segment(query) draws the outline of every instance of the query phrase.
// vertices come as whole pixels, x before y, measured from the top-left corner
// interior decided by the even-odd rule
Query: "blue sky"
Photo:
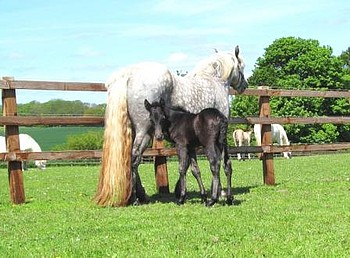
[[[213,48],[220,50],[229,50],[239,45],[246,64],[246,75],[250,76],[258,57],[262,56],[265,49],[276,39],[288,36],[319,40],[321,45],[332,46],[334,55],[338,55],[350,46],[350,0],[336,1],[312,0],[308,1],[302,0],[285,1],[277,0],[267,1],[191,0],[155,0],[141,1],[103,0],[99,1],[49,0],[0,0],[0,76],[12,76],[19,80],[35,80],[104,82],[112,72],[129,64],[145,61],[155,61],[166,64],[172,70],[190,71],[199,60],[207,57],[213,53]],[[90,103],[106,103],[106,93],[86,92],[69,92],[17,90],[18,103],[26,103],[34,100],[45,102],[51,99],[78,100]]]

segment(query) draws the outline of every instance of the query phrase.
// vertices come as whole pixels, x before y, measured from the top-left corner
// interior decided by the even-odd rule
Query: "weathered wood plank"
[[[45,125],[89,125],[104,126],[104,117],[90,116],[65,116],[46,116],[42,117],[38,116],[18,116],[6,117],[2,116],[4,117],[0,117],[0,125],[17,125],[22,126]],[[229,119],[229,123],[236,124],[270,124],[274,123],[281,124],[322,124],[326,123],[339,124],[350,124],[350,117],[339,116],[335,117],[268,117],[264,118],[260,117],[248,117],[244,118],[234,117]]]
[[[105,84],[103,83],[81,82],[69,82],[47,81],[36,81],[16,80],[10,81],[2,80],[0,86],[1,89],[16,89],[39,90],[51,90],[74,91],[106,91]]]
[[[18,80],[4,80],[4,79],[0,81],[0,89],[21,89],[44,90],[52,90],[75,91],[106,91],[105,84],[97,82],[72,82],[50,81],[40,81]],[[350,91],[335,91],[329,90],[325,91],[313,90],[295,90],[273,89],[259,89],[247,88],[241,95],[254,96],[259,96],[282,97],[310,97],[333,98],[350,98]],[[236,90],[230,89],[229,93],[232,95],[239,95]]]
[[[243,118],[237,117],[233,117],[229,119],[229,123],[236,124],[270,124],[274,123],[281,124],[322,124],[326,123],[339,124],[350,124],[350,117],[340,116],[335,116],[333,117],[249,117]]]
[[[350,91],[332,91],[302,90],[293,90],[273,89],[246,89],[241,95],[254,96],[258,96],[281,97],[310,97],[331,98],[350,98]],[[230,89],[229,94],[232,95],[239,95],[236,90]]]
[[[300,144],[285,146],[272,145],[264,146],[250,146],[232,147],[228,149],[229,154],[246,153],[279,153],[287,151],[296,152],[308,152],[325,151],[350,150],[350,142],[343,142],[345,143],[321,144],[316,144],[312,145],[308,144]],[[98,150],[82,150],[76,151],[70,150],[72,151],[60,151],[28,152],[19,152],[0,153],[0,160],[7,161],[13,161],[36,160],[40,159],[49,160],[58,160],[81,159],[100,159],[102,156],[102,151]],[[168,157],[177,155],[175,148],[164,148],[156,149],[148,148],[143,155],[144,157],[163,156]],[[202,150],[198,148],[197,152],[200,156],[204,154]]]
[[[23,177],[22,167],[22,163],[14,160],[8,162],[8,174],[10,193],[10,198],[13,203],[17,204],[21,204],[25,202],[25,195]],[[6,89],[2,90],[2,95],[3,115],[11,117],[17,115],[17,111],[16,94],[15,90]],[[7,150],[10,152],[15,152],[20,150],[19,137],[19,129],[17,125],[6,125],[5,128],[5,135]]]
[[[158,191],[158,193],[169,193],[169,182],[168,178],[167,161],[166,156],[155,156],[154,159],[154,166],[156,182],[156,186]],[[159,141],[154,138],[152,148],[164,148],[164,141]]]
[[[268,185],[274,185],[275,183],[274,167],[273,160],[273,154],[271,153],[263,153],[260,157],[262,161],[263,173],[264,183]],[[269,103],[270,101],[270,97],[268,96],[260,96],[259,101],[259,117],[262,118],[270,118],[271,114],[271,108]],[[272,143],[272,138],[271,125],[269,124],[262,124],[261,129],[261,145],[271,145]]]
[[[22,126],[45,125],[83,125],[100,126],[104,126],[104,117],[88,116],[54,116],[50,117],[30,116],[4,116],[0,118],[0,125],[18,125]]]

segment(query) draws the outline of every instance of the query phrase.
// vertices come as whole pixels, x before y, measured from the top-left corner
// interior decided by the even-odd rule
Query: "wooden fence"
[[[26,152],[21,152],[19,146],[19,126],[52,125],[71,125],[104,126],[104,117],[99,117],[83,116],[65,117],[47,116],[43,117],[37,116],[17,116],[16,90],[26,89],[29,90],[51,90],[74,91],[106,91],[103,83],[56,82],[40,81],[31,81],[15,80],[10,77],[4,77],[0,82],[0,88],[2,91],[2,99],[3,115],[0,119],[0,125],[4,125],[5,129],[6,143],[8,152],[4,153],[0,153],[0,160],[8,161],[8,171],[10,194],[11,201],[16,204],[20,204],[25,202],[25,197],[22,168],[22,161],[42,159],[49,160],[59,160],[80,159],[101,158],[101,151],[90,150],[82,151]],[[228,149],[231,154],[246,152],[255,153],[262,153],[262,162],[264,183],[270,185],[275,185],[275,180],[273,162],[273,153],[278,153],[286,151],[299,152],[350,149],[350,143],[323,144],[321,145],[301,145],[279,146],[272,145],[271,124],[274,123],[284,124],[288,123],[315,124],[327,123],[340,124],[350,123],[350,117],[316,117],[312,118],[298,117],[293,117],[275,118],[271,117],[271,111],[269,102],[271,97],[311,97],[334,98],[350,98],[350,92],[328,91],[288,90],[283,90],[269,89],[263,87],[259,89],[248,89],[242,94],[253,96],[259,96],[260,117],[230,118],[230,123],[237,124],[247,123],[248,124],[262,124],[262,146],[249,146],[235,147]],[[145,150],[144,156],[155,156],[156,180],[159,192],[165,192],[169,191],[167,177],[166,157],[176,155],[175,149],[171,148],[163,148],[162,144],[156,142],[153,148]],[[230,94],[234,95],[236,92],[231,89]]]

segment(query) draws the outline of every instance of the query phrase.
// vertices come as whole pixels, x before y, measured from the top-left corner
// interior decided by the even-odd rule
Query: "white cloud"
[[[18,52],[12,52],[8,54],[8,58],[11,60],[21,60],[25,58],[26,57],[22,54]]]
[[[77,55],[83,57],[96,57],[101,56],[101,53],[100,52],[95,50],[90,47],[85,46],[83,47],[82,47],[78,50]]]
[[[157,3],[154,8],[154,11],[160,13],[168,13],[176,15],[188,16],[195,15],[207,12],[210,12],[214,10],[220,10],[231,3],[227,0],[223,1],[214,1],[210,0],[205,1],[201,0],[190,0],[192,1],[184,0],[162,0]]]
[[[187,59],[188,59],[188,55],[184,53],[180,52],[175,52],[177,53],[172,53],[169,57],[169,59],[168,57],[169,62],[181,62]]]

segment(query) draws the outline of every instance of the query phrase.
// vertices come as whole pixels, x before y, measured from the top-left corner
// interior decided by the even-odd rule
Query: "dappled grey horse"
[[[144,98],[152,102],[163,98],[166,104],[180,107],[189,112],[197,113],[206,108],[218,108],[227,118],[229,114],[229,86],[240,92],[244,91],[248,85],[244,75],[244,63],[239,54],[238,45],[234,51],[216,53],[210,57],[198,63],[198,65],[184,77],[173,74],[166,66],[156,63],[142,63],[129,66],[115,73],[107,82],[108,97],[105,115],[105,128],[101,170],[95,200],[100,206],[124,206],[131,203],[147,202],[147,197],[139,176],[138,167],[141,161],[142,154],[147,147],[154,134],[154,129],[148,117],[148,113],[144,106]]]

